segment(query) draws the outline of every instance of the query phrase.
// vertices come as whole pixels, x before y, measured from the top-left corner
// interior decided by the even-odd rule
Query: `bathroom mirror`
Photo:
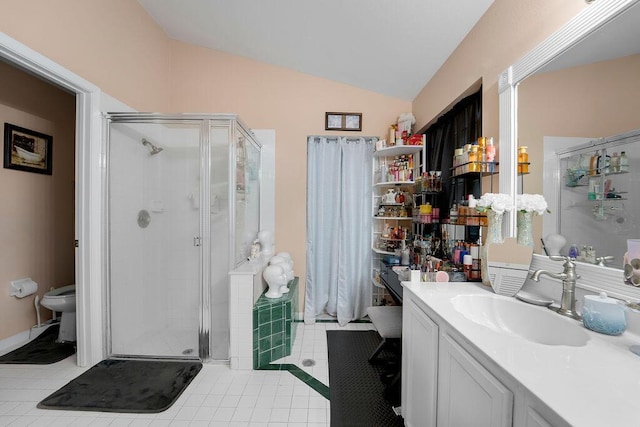
[[[604,137],[610,137],[640,128],[640,87],[635,80],[640,74],[640,34],[637,23],[640,19],[640,7],[638,0],[599,0],[585,8],[564,26],[500,75],[499,81],[500,103],[500,152],[501,166],[500,191],[514,196],[519,192],[544,193],[553,209],[560,209],[559,201],[554,199],[563,180],[557,152]],[[583,273],[593,271],[599,282],[620,282],[621,259],[613,268],[586,264],[580,267]],[[516,168],[516,154],[518,145],[528,145],[530,156],[530,176],[518,176]],[[557,226],[558,211],[544,216],[544,231],[538,226],[535,231],[538,237],[535,257],[541,258],[542,246],[539,239]],[[515,213],[507,221],[507,235],[515,236]],[[557,188],[554,194],[545,194],[543,183],[552,183]],[[640,148],[635,148],[635,162],[639,168]],[[576,220],[577,227],[589,225]],[[564,141],[548,140],[552,136]]]

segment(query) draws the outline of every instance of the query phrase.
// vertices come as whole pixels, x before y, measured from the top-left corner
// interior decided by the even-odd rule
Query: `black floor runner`
[[[384,427],[403,426],[403,420],[393,412],[391,403],[384,398],[384,385],[381,380],[380,376],[386,369],[381,365],[373,365],[368,362],[369,357],[377,347],[381,340],[376,331],[335,331],[327,331],[331,419],[331,427],[346,426],[350,427],[363,426],[369,427],[378,426]]]
[[[54,341],[58,338],[59,325],[52,325],[35,338],[23,346],[0,357],[0,364],[51,364],[62,360],[70,356],[76,352],[76,348],[74,343],[58,343]]]
[[[138,413],[155,413],[163,411],[170,407],[202,368],[202,364],[198,362],[126,360],[104,360],[40,402],[37,407],[43,409]]]

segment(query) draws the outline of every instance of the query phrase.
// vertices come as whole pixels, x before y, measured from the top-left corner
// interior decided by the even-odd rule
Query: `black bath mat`
[[[127,360],[103,360],[40,402],[36,407],[45,409],[92,411],[134,413],[156,413],[168,409],[176,400],[202,368],[202,364],[197,362]]]
[[[331,422],[331,427],[347,426],[352,427],[361,426],[365,427],[378,426],[392,427],[397,426],[403,426],[403,420],[393,412],[392,404],[384,398],[384,385],[381,380],[380,376],[385,370],[383,365],[373,365],[368,362],[368,358],[376,348],[381,340],[377,332],[373,331],[331,331],[327,331]]]
[[[51,364],[62,360],[72,355],[77,351],[74,343],[59,343],[55,342],[58,336],[59,329],[59,325],[52,325],[35,338],[23,346],[0,357],[0,364]]]

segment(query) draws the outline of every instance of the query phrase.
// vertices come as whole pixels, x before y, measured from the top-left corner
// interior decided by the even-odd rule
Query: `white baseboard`
[[[4,354],[17,348],[29,341],[30,329],[19,333],[15,335],[11,336],[0,341],[0,354]]]
[[[49,320],[43,323],[42,323],[40,327],[34,326],[28,330],[19,333],[4,339],[0,341],[0,355],[5,354],[25,344],[37,336],[54,323],[58,323],[51,320]]]

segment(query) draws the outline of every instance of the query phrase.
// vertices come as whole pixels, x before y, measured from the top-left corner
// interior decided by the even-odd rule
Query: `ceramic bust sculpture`
[[[278,264],[270,265],[265,268],[263,274],[263,278],[267,283],[268,287],[268,291],[264,294],[268,298],[278,298],[282,296],[281,287],[284,286],[286,287],[286,279],[284,270],[282,266]]]
[[[294,275],[293,270],[291,266],[292,262],[287,261],[285,257],[278,255],[271,257],[268,265],[277,265],[281,266],[284,272],[286,279],[285,285],[281,287],[280,291],[283,293],[288,293],[290,289],[286,286],[292,279],[293,281]]]
[[[285,259],[293,271],[293,261],[291,255],[287,252],[279,252],[275,255]]]
[[[260,245],[262,250],[262,254],[269,256],[273,254],[273,233],[269,230],[261,230],[257,236],[260,242]]]

